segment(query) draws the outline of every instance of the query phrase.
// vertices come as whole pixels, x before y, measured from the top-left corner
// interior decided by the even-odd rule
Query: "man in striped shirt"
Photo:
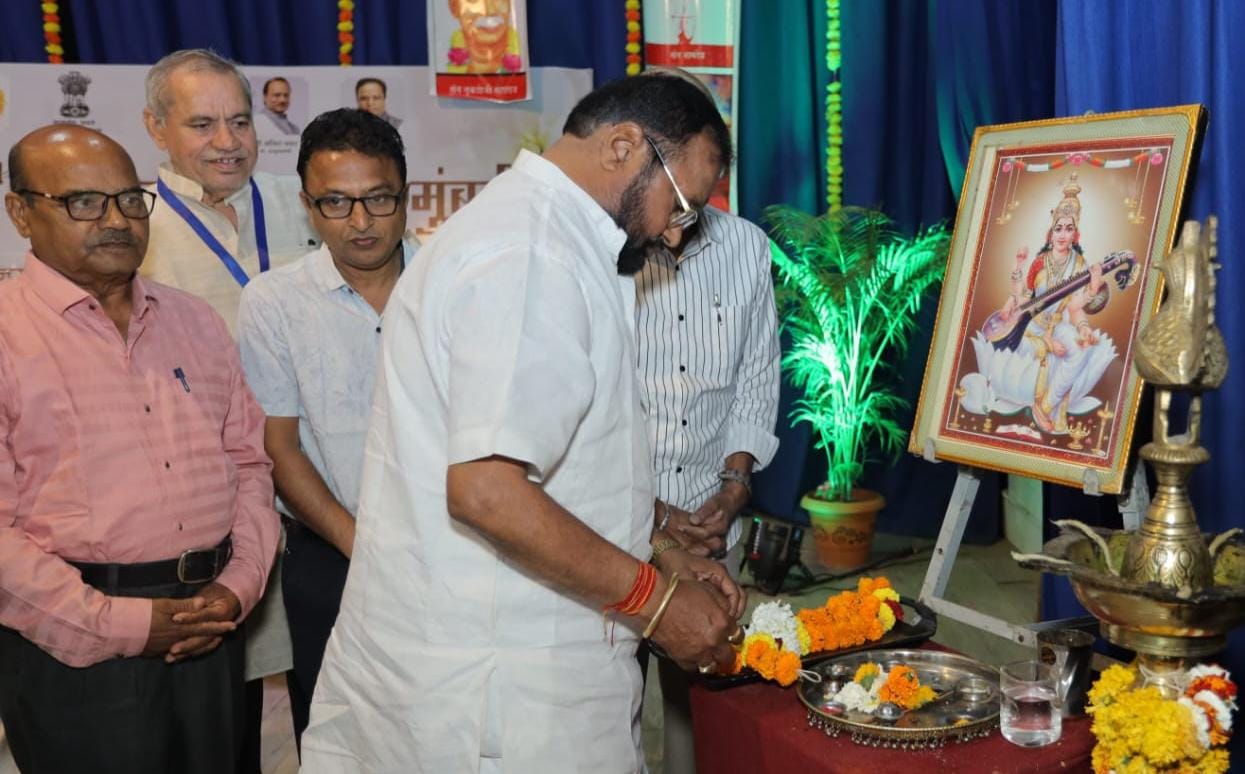
[[[657,526],[695,554],[720,556],[733,547],[725,562],[736,573],[741,553],[739,513],[749,499],[751,472],[768,464],[779,446],[774,431],[779,396],[780,358],[768,239],[762,230],[746,220],[707,206],[692,225],[665,233],[667,247],[654,250],[637,276],[636,328],[640,378],[647,407],[657,496]],[[664,772],[695,772],[685,672],[663,659],[660,668],[664,705]]]
[[[32,247],[21,278],[0,288],[0,713],[19,768],[26,774],[93,772],[212,774],[232,771],[241,747],[243,644],[237,626],[259,601],[275,555],[279,526],[272,502],[271,462],[263,450],[263,414],[243,379],[239,356],[223,321],[204,301],[135,275],[144,255],[154,195],[141,189],[131,159],[116,142],[87,128],[54,125],[24,136],[9,155],[11,191],[4,196],[8,215]]]

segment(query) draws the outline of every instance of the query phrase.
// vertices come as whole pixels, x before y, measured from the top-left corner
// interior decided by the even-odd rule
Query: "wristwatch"
[[[741,484],[745,489],[750,498],[751,495],[750,475],[741,471],[727,468],[718,472],[717,476],[724,483],[732,481]]]

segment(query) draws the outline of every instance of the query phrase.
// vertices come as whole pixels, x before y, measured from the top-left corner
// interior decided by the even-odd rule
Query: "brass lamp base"
[[[1101,634],[1109,641],[1118,646],[1140,653],[1169,658],[1194,659],[1210,656],[1220,652],[1226,647],[1226,638],[1223,634],[1206,637],[1183,637],[1171,635],[1153,634],[1134,630],[1122,625],[1101,622],[1100,627]]]

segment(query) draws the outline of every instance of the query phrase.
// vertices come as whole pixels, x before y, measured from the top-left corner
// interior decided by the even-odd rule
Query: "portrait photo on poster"
[[[988,468],[1104,493],[1121,492],[1142,384],[1133,367],[1137,333],[1155,311],[1162,279],[1157,267],[1176,239],[1180,207],[1204,112],[1200,106],[1178,107],[979,128],[975,134],[910,447],[913,453]]]
[[[288,75],[278,71],[257,73],[248,71],[248,79],[251,83],[254,119],[257,135],[261,138],[283,140],[289,138],[296,140],[309,119],[308,112],[310,90],[304,78],[297,75]]]

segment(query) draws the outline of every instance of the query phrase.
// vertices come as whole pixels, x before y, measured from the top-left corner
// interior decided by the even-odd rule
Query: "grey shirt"
[[[255,278],[244,289],[239,310],[237,336],[246,378],[267,416],[298,417],[301,447],[339,503],[352,515],[357,512],[364,445],[371,411],[375,372],[383,321],[367,301],[348,285],[337,269],[325,245],[295,262]],[[403,258],[408,265],[416,248],[403,242]]]

